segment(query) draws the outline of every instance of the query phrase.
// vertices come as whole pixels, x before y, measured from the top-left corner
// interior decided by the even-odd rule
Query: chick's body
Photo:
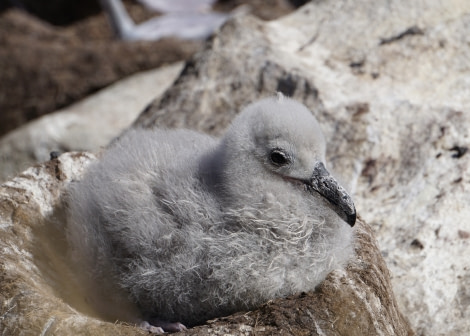
[[[77,258],[82,260],[96,281],[110,281],[125,290],[137,305],[143,318],[155,317],[164,321],[178,321],[191,326],[211,318],[253,308],[271,299],[314,289],[332,269],[344,265],[352,252],[352,231],[338,215],[340,211],[331,199],[311,190],[309,179],[315,166],[325,160],[323,138],[315,120],[303,106],[290,100],[272,98],[253,105],[237,119],[221,140],[187,130],[132,130],[114,143],[88,171],[82,181],[75,184],[70,193],[70,222],[68,236]],[[291,129],[298,122],[303,123],[300,135]]]

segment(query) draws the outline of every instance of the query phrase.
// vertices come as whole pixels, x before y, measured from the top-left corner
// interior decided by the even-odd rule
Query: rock
[[[202,46],[202,42],[183,42],[172,38],[154,42],[125,43],[113,40],[111,33],[105,38],[101,31],[109,31],[105,18],[101,16],[87,22],[78,24],[76,29],[54,27],[18,10],[11,9],[0,14],[0,87],[0,136],[28,121],[69,105],[88,95],[129,75],[186,59]]]
[[[178,63],[170,66],[165,66],[130,76],[66,108],[44,116],[8,133],[0,139],[0,182],[14,176],[35,163],[48,160],[52,151],[97,151],[108,144],[111,140],[117,136],[135,120],[142,109],[154,98],[162,93],[174,80],[182,68],[182,64]]]
[[[159,124],[195,128],[217,135],[243,105],[260,97],[281,91],[303,102],[314,111],[332,148],[328,158],[334,168],[350,185],[355,194],[358,211],[377,233],[379,245],[392,274],[392,282],[401,309],[418,334],[462,335],[470,333],[470,274],[468,263],[470,222],[468,222],[470,197],[469,115],[470,97],[468,91],[470,74],[469,23],[470,2],[463,0],[444,5],[438,1],[419,3],[362,0],[364,1],[312,2],[291,15],[269,23],[262,23],[248,17],[241,17],[225,25],[222,31],[211,42],[211,48],[198,55],[189,63],[173,87],[146,109],[135,124],[149,127]]]
[[[80,297],[66,257],[66,248],[64,244],[63,218],[60,214],[60,198],[67,183],[79,177],[86,165],[94,158],[90,154],[64,154],[59,158],[28,169],[14,179],[5,183],[0,186],[0,303],[0,332],[4,335],[23,335],[27,334],[44,335],[135,335],[139,333],[135,328],[103,322],[78,313],[80,305],[72,306],[66,302],[77,296],[79,302]]]
[[[276,50],[264,30],[270,25],[249,17],[239,17],[238,20],[228,22],[223,28],[222,32],[212,39],[211,47],[203,53],[197,54],[191,61],[187,62],[180,77],[169,90],[149,106],[138,118],[135,125],[146,127],[151,127],[157,125],[165,125],[173,127],[186,127],[217,135],[225,128],[242,107],[261,97],[280,91],[288,96],[292,96],[302,101],[316,114],[323,109],[316,87],[295,68],[286,68],[276,60],[276,55],[272,55]],[[247,30],[251,33],[244,36]]]
[[[82,298],[80,284],[76,282],[75,271],[67,257],[67,246],[64,233],[65,220],[62,199],[70,182],[80,178],[87,165],[95,159],[92,154],[66,153],[55,159],[28,169],[17,177],[0,186],[0,303],[0,329],[4,335],[40,334],[69,335],[136,335],[145,333],[130,325],[101,321]],[[315,293],[300,293],[296,296],[269,302],[253,312],[241,313],[211,321],[207,324],[179,334],[186,335],[251,335],[255,333],[265,335],[333,335],[340,334],[357,335],[372,334],[395,335],[412,335],[412,330],[399,312],[391,289],[389,273],[377,247],[370,228],[360,220],[357,224],[356,254],[346,270],[332,272]]]

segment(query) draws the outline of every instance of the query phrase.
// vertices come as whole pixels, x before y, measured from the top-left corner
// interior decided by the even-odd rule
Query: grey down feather
[[[279,96],[257,101],[244,109],[220,139],[188,130],[138,129],[129,131],[109,147],[97,162],[91,165],[82,180],[71,184],[68,201],[69,211],[68,237],[75,259],[81,263],[81,276],[92,286],[113,286],[134,304],[141,320],[179,321],[189,326],[201,323],[211,318],[253,308],[271,299],[314,289],[332,269],[344,266],[352,254],[352,235],[356,213],[350,196],[327,171],[325,165],[325,141],[317,121],[307,108],[294,100]]]

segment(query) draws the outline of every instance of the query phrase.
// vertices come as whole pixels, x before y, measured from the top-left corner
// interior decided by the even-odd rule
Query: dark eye
[[[270,159],[272,163],[278,166],[282,166],[285,165],[289,163],[289,160],[285,153],[281,151],[276,149],[277,150],[273,150],[270,154]]]

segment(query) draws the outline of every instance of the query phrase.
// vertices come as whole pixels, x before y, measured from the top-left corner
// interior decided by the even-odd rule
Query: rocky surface
[[[133,122],[148,103],[167,89],[178,75],[182,68],[182,62],[171,65],[165,66],[130,76],[70,106],[32,121],[10,132],[0,139],[0,181],[4,181],[14,176],[35,163],[48,160],[52,151],[64,152],[69,151],[96,151],[105,146]]]
[[[88,318],[77,312],[78,307],[68,305],[66,300],[77,295],[78,289],[66,258],[66,250],[60,198],[67,183],[79,177],[87,163],[94,157],[86,154],[73,154],[62,156],[41,166],[32,167],[14,179],[0,186],[0,252],[0,335],[138,335],[136,329],[129,326],[123,326]]]
[[[169,39],[153,42],[144,42],[126,43],[113,40],[104,17],[100,16],[84,22],[77,23],[74,29],[54,27],[18,10],[12,9],[0,14],[0,91],[0,136],[30,120],[34,119],[75,102],[84,97],[131,74],[186,59],[201,47],[202,42],[185,42]]]

